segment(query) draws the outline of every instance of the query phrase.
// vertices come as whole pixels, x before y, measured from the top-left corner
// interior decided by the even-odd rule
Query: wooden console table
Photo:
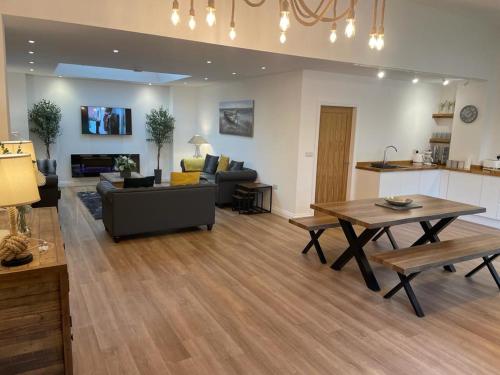
[[[40,238],[49,243],[48,250],[41,253],[36,247],[32,250],[34,261],[24,266],[8,268],[0,266],[0,337],[2,345],[0,345],[0,373],[5,374],[32,373],[55,374],[72,374],[71,320],[69,306],[69,286],[67,265],[64,250],[64,243],[61,234],[57,211],[55,208],[36,208],[29,213],[29,220],[33,239]],[[0,228],[7,228],[7,213],[0,210]],[[32,240],[32,244],[36,246],[39,241]]]

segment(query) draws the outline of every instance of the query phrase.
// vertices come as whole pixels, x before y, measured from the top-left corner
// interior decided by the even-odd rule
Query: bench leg
[[[414,277],[418,275],[418,273],[413,273],[408,276],[398,273],[398,275],[401,281],[397,286],[384,296],[384,298],[389,298],[393,296],[399,289],[404,288],[408,298],[415,312],[418,317],[424,317],[425,315],[411,286],[410,282]]]
[[[309,231],[309,232],[311,239],[310,241],[303,250],[302,253],[305,254],[309,251],[313,244],[315,248],[322,264],[326,264],[327,262],[319,242],[319,237],[323,234],[324,230],[325,229],[321,229],[316,232],[312,231]]]
[[[483,268],[487,265],[486,262],[483,262],[468,273],[464,276],[466,277],[470,277],[472,276]],[[491,262],[492,261],[497,258],[500,254],[496,254],[489,258]]]
[[[483,257],[484,262],[477,267],[475,268],[467,274],[466,273],[466,277],[470,277],[485,266],[487,267],[491,274],[499,289],[500,289],[500,278],[492,262],[499,254],[497,254],[491,257]]]

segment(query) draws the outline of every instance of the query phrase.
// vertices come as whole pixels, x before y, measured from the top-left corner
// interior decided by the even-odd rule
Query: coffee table
[[[120,172],[113,172],[109,173],[101,173],[100,176],[100,180],[103,181],[107,181],[111,183],[114,186],[118,188],[123,188],[124,180],[124,178],[120,176]],[[132,172],[130,178],[141,178],[144,177],[140,174],[136,172]]]

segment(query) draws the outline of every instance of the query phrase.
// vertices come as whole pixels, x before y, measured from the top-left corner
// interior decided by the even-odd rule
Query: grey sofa
[[[31,206],[37,208],[40,207],[54,207],[58,208],[58,202],[61,196],[61,192],[58,185],[58,177],[56,173],[57,164],[55,160],[37,160],[37,165],[38,169],[41,173],[45,175],[46,179],[46,184],[38,188],[39,190],[40,200]]]
[[[245,182],[254,182],[257,178],[257,173],[254,169],[244,168],[242,170],[217,172],[213,174],[202,172],[200,178],[216,185],[217,189],[215,202],[217,206],[221,207],[227,205],[232,204],[232,195],[233,195],[237,184]],[[184,160],[181,160],[180,164],[183,172],[185,172]]]
[[[103,222],[106,229],[116,242],[124,236],[157,232],[206,225],[209,231],[215,222],[215,203],[216,185],[209,183],[205,183],[197,185],[175,186],[164,186],[148,188],[138,188],[120,189],[115,187],[107,181],[98,182],[97,190],[102,200],[102,208]]]

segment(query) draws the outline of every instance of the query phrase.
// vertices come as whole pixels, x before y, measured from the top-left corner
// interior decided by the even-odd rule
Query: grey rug
[[[78,192],[77,195],[82,202],[94,218],[96,220],[102,220],[102,204],[100,196],[97,192]]]

